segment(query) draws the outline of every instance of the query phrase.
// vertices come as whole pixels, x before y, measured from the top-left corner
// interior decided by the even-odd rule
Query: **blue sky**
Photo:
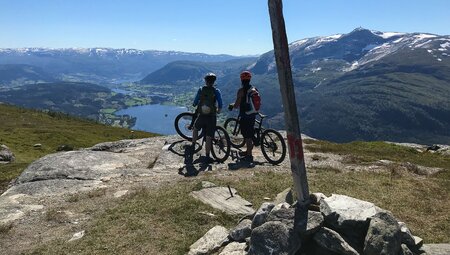
[[[272,49],[272,43],[267,0],[0,0],[0,48],[39,47],[64,48],[71,47],[97,47],[130,48],[146,50],[170,50],[216,54],[223,53],[237,55],[260,54]],[[358,26],[381,31],[404,32],[425,32],[446,35],[450,34],[450,0],[283,0],[284,12],[289,42],[309,37],[349,32]]]

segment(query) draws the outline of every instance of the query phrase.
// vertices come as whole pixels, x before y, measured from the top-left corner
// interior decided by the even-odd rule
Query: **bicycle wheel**
[[[219,126],[216,126],[216,130],[215,131],[214,136],[212,139],[212,155],[217,161],[222,163],[223,162],[229,157],[231,149],[230,144],[230,139],[228,134],[225,129]]]
[[[284,159],[286,155],[286,145],[284,140],[280,133],[272,129],[267,129],[262,133],[261,140],[261,150],[264,156],[268,162],[275,165],[281,163]]]
[[[176,117],[174,122],[174,126],[176,131],[181,137],[190,141],[192,141],[193,129],[194,122],[193,119],[195,115],[194,113],[190,112],[183,112]],[[201,131],[200,129],[198,138],[201,138],[203,135],[202,129]]]
[[[224,126],[225,129],[228,133],[230,138],[230,142],[232,146],[236,148],[240,148],[244,146],[245,144],[245,140],[240,132],[240,126],[237,119],[235,118],[229,118],[225,121]]]

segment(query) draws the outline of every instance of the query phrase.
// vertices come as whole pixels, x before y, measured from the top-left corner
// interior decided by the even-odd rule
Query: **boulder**
[[[312,211],[308,211],[308,218],[307,227],[305,232],[301,233],[303,237],[307,237],[311,236],[317,232],[319,230],[320,230],[324,223],[324,219],[323,215],[319,212]]]
[[[252,221],[252,229],[253,229],[260,226],[266,222],[266,219],[271,210],[273,209],[275,205],[272,203],[266,202],[262,204],[255,214]]]
[[[229,244],[218,254],[221,255],[243,255],[247,254],[245,250],[247,248],[247,244],[245,243],[233,242]]]
[[[310,196],[310,200],[311,204],[320,205],[320,201],[327,198],[327,196],[322,193],[311,193]]]
[[[401,244],[401,249],[399,253],[397,254],[402,255],[414,255],[414,253],[410,250],[406,244]]]
[[[202,202],[211,206],[228,214],[233,215],[245,215],[252,214],[256,211],[252,207],[252,203],[244,199],[238,195],[236,190],[232,188],[224,187],[210,187],[195,191],[191,192],[191,195]],[[230,189],[231,191],[233,195],[230,194]]]
[[[427,255],[449,255],[450,253],[450,243],[442,243],[440,244],[424,244],[422,248],[422,249],[426,254]]]
[[[277,195],[273,203],[277,205],[278,204],[286,202],[287,203],[291,205],[294,203],[294,200],[291,188],[288,188],[278,194]]]
[[[282,207],[280,208],[274,207],[268,215],[266,219],[267,222],[272,221],[279,221],[283,223],[291,230],[293,230],[294,226],[295,212],[295,208],[288,208]]]
[[[398,222],[399,226],[400,226],[401,242],[402,244],[406,244],[409,247],[415,247],[415,242],[414,237],[409,229],[404,222]]]
[[[14,161],[15,159],[15,157],[13,153],[7,146],[2,144],[1,146],[0,144],[0,163],[9,163]]]
[[[352,247],[335,231],[331,229],[324,227],[323,227],[313,236],[314,240],[322,247],[331,251],[344,255],[359,255],[359,253]]]
[[[230,238],[235,241],[242,242],[248,237],[250,237],[252,229],[251,230],[252,221],[248,219],[244,219],[233,229],[230,232]]]
[[[387,255],[398,254],[401,249],[401,234],[400,227],[396,219],[388,212],[380,212],[371,219],[367,234],[365,240],[364,249],[363,253],[366,255]]]
[[[324,216],[326,223],[333,229],[341,233],[343,238],[358,250],[362,250],[370,219],[372,217],[381,210],[372,203],[343,195],[339,195],[333,194],[332,196],[321,200],[320,203],[320,209]]]
[[[190,250],[187,255],[203,255],[210,254],[213,252],[218,251],[221,247],[225,245],[229,242],[228,235],[228,230],[224,227],[220,226],[216,226],[211,229],[202,237],[190,246]]]
[[[300,239],[298,235],[293,233],[284,223],[277,221],[271,221],[265,223],[260,226],[253,229],[252,232],[250,242],[250,247],[248,253],[250,255],[273,254],[282,255],[286,255],[295,254],[299,249],[301,244]]]

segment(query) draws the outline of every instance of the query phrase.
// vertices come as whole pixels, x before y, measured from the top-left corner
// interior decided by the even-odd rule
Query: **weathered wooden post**
[[[309,191],[306,172],[301,134],[298,115],[294,88],[291,69],[288,43],[282,9],[282,0],[269,0],[268,3],[271,23],[274,48],[274,52],[277,68],[280,87],[285,115],[285,121],[291,166],[292,175],[298,199],[299,205],[305,205],[309,203]]]

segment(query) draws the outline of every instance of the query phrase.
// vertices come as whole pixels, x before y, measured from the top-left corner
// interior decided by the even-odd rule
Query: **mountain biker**
[[[203,129],[205,133],[206,139],[205,149],[206,153],[204,162],[209,163],[214,162],[210,156],[212,145],[212,138],[214,135],[217,120],[216,115],[221,112],[222,106],[222,99],[220,90],[215,87],[214,84],[217,78],[215,74],[209,71],[204,77],[205,82],[205,86],[201,87],[198,91],[193,102],[193,106],[196,107],[196,112],[198,116],[195,121],[194,126],[192,144],[192,149],[194,148],[196,141],[198,137],[198,130]]]
[[[234,109],[239,109],[239,112],[241,133],[245,140],[246,146],[246,151],[240,153],[241,159],[249,162],[253,162],[253,157],[252,153],[253,147],[253,138],[255,134],[255,120],[257,113],[259,109],[255,109],[255,106],[252,101],[252,95],[258,91],[249,83],[253,75],[248,71],[244,71],[240,74],[241,84],[241,88],[238,90],[235,102],[229,105],[228,108],[230,111]]]

